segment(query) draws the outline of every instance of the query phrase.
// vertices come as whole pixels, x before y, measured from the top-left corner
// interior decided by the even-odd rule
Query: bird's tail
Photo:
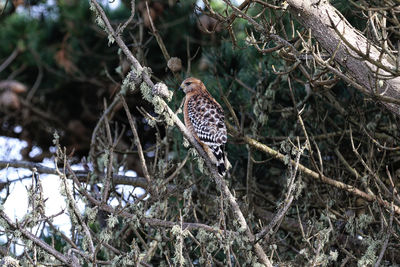
[[[216,160],[215,164],[216,164],[218,172],[221,176],[224,176],[226,173],[227,168],[226,168],[224,151],[223,150],[223,146],[221,145],[214,145],[210,147],[214,156],[215,156]]]

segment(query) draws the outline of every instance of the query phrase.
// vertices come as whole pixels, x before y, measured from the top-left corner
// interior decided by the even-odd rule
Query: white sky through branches
[[[22,220],[29,210],[28,206],[29,202],[27,190],[32,183],[32,172],[27,169],[10,167],[5,169],[0,170],[0,182],[10,181],[9,193],[8,198],[6,189],[0,190],[0,197],[2,202],[7,198],[3,204],[5,213],[13,220]],[[71,237],[71,225],[66,207],[65,197],[60,194],[61,180],[57,175],[45,174],[40,174],[40,179],[43,190],[43,197],[45,200],[45,216],[53,216],[63,211],[65,212],[55,217],[52,223],[62,232],[69,237]],[[5,161],[22,160],[20,150],[27,146],[27,142],[14,138],[4,137],[0,136],[0,159]],[[132,201],[132,195],[139,196],[145,193],[143,189],[125,185],[116,185],[116,191],[122,195],[124,200],[128,201]],[[47,167],[54,168],[54,159],[45,158],[41,164]],[[23,246],[18,245],[12,248],[17,256],[23,252]],[[82,214],[84,212],[85,206],[82,200],[78,199],[77,205]],[[135,177],[136,173],[133,171],[120,171],[119,174]],[[34,147],[29,155],[33,157],[35,153],[41,153],[41,149]],[[119,201],[113,197],[109,203],[113,206],[119,205]],[[0,245],[4,244],[7,240],[6,236],[0,234]],[[73,165],[73,170],[84,170],[81,166],[77,165]],[[43,234],[48,235],[46,227]],[[73,181],[69,181],[71,189]],[[37,232],[35,228],[32,233]],[[38,232],[40,235],[42,228]],[[43,227],[42,223],[39,227]]]

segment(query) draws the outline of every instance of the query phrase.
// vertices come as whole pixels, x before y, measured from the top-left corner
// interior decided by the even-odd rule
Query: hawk
[[[224,153],[224,145],[227,141],[227,132],[225,123],[223,110],[219,103],[215,100],[207,90],[203,82],[196,78],[190,77],[183,81],[180,87],[186,95],[184,105],[184,122],[189,131],[203,148],[213,163],[216,165],[219,175],[224,176],[226,172],[228,163]]]

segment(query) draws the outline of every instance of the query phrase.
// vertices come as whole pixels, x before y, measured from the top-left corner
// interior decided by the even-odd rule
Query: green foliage
[[[60,234],[56,233],[49,233],[49,235],[45,235],[42,237],[44,241],[48,244],[49,244],[53,245],[56,250],[63,253],[64,251],[64,249],[67,245],[66,241],[64,240]]]
[[[307,32],[285,9],[263,7],[254,3],[244,11],[266,27],[261,34],[245,18],[238,18],[230,25],[228,19],[216,33],[205,34],[198,27],[198,20],[204,12],[194,13],[194,1],[154,1],[162,5],[162,11],[154,16],[154,23],[170,55],[181,59],[184,65],[181,71],[171,73],[154,35],[144,21],[147,13],[138,7],[144,1],[137,1],[134,19],[121,35],[128,48],[144,67],[154,82],[163,81],[172,93],[168,105],[181,117],[183,92],[177,89],[183,78],[190,75],[200,78],[225,111],[225,120],[239,131],[238,135],[231,132],[225,149],[232,167],[226,180],[252,232],[256,234],[268,225],[287,200],[288,188],[294,182],[294,200],[286,215],[287,220],[280,220],[268,233],[268,238],[257,240],[266,251],[270,250],[274,264],[328,266],[347,260],[339,239],[343,236],[349,241],[344,248],[355,256],[348,261],[363,266],[374,264],[383,242],[383,225],[390,221],[387,211],[367,203],[364,208],[352,194],[307,177],[307,173],[298,171],[294,179],[290,176],[294,171],[291,161],[307,145],[299,161],[304,167],[337,181],[379,194],[390,192],[390,181],[376,179],[386,177],[386,165],[391,173],[398,169],[398,149],[388,150],[377,149],[376,141],[395,148],[399,144],[397,119],[343,81],[332,81],[334,74],[314,62],[294,57],[293,48],[302,56],[310,55],[297,33],[308,39]],[[110,184],[110,198],[118,201],[114,213],[87,206],[82,216],[90,228],[95,245],[100,245],[96,257],[117,266],[134,265],[141,261],[157,266],[180,265],[208,265],[260,266],[254,251],[254,241],[245,236],[247,230],[240,225],[229,201],[222,199],[220,189],[211,178],[203,158],[189,145],[166,112],[164,102],[143,80],[143,74],[132,68],[108,30],[104,31],[105,24],[88,1],[59,1],[40,16],[32,17],[25,13],[11,13],[0,20],[0,57],[3,61],[18,47],[18,55],[0,75],[0,80],[15,79],[36,90],[19,111],[0,108],[2,135],[21,137],[46,151],[53,145],[58,146],[57,156],[61,158],[64,145],[70,162],[83,162],[91,150],[88,167],[87,188],[76,187],[66,203],[74,229],[74,242],[84,253],[88,253],[90,241],[73,210],[74,198],[90,203],[82,193],[87,191],[99,198],[104,190],[103,183],[109,160],[113,156],[112,176],[130,168],[144,177],[143,170],[124,109],[117,105],[107,114],[113,142],[120,142],[115,147],[109,142],[104,122],[99,120],[106,108],[103,103],[111,103],[117,94],[123,95],[134,118],[151,180],[145,196],[132,195],[127,198]],[[354,16],[354,6],[346,1],[331,1],[361,31],[367,26],[368,20]],[[114,29],[120,27],[130,15],[130,5],[125,2],[115,10],[105,9]],[[282,153],[283,159],[279,160],[244,143],[245,135]],[[65,254],[71,246],[57,232],[40,237]],[[279,44],[271,33],[289,43],[275,52],[265,53],[258,51],[252,42],[257,41],[260,48],[267,49]],[[222,16],[232,16],[232,9],[220,1],[211,1],[211,7]],[[350,129],[359,154],[374,171],[369,172],[351,148]],[[28,214],[23,220],[37,222],[40,215],[35,212],[35,218]],[[17,124],[23,127],[23,133],[17,134],[12,131]],[[16,231],[11,234],[13,242],[23,237]],[[99,194],[94,193],[93,184],[102,186]],[[382,191],[377,180],[389,188]],[[279,8],[282,1],[269,1]],[[349,170],[349,166],[360,173],[356,176]],[[336,150],[343,154],[345,162],[340,159]],[[182,226],[183,222],[191,223],[192,228]],[[65,197],[68,189],[63,186],[61,190]],[[365,237],[363,242],[357,242],[359,236]],[[187,163],[181,163],[189,153]],[[92,136],[94,127],[100,129]],[[189,59],[192,68],[187,72]],[[109,198],[100,205],[108,205]],[[366,133],[373,135],[375,143]],[[317,44],[313,38],[309,44]]]

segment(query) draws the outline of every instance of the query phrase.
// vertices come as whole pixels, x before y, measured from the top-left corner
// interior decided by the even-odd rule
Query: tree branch
[[[366,200],[371,202],[376,201],[380,205],[384,207],[389,210],[392,208],[392,204],[385,200],[378,198],[377,196],[368,194],[352,186],[336,180],[327,177],[312,170],[301,164],[298,165],[299,170],[303,172],[307,176],[314,179],[348,192],[352,194],[360,197]],[[274,158],[279,160],[285,163],[286,157],[284,155],[266,145],[261,143],[254,139],[246,135],[242,136],[240,134],[233,126],[227,123],[227,127],[229,131],[233,133],[233,135],[242,140],[247,144],[269,155]],[[397,214],[400,214],[400,206],[393,205],[394,212]],[[292,158],[289,162],[291,165],[296,166],[296,162]]]
[[[78,263],[77,259],[72,256],[72,258],[68,257],[63,254],[59,252],[54,248],[49,245],[45,242],[34,235],[23,227],[19,227],[21,226],[17,223],[14,223],[4,212],[3,210],[0,210],[0,217],[4,219],[12,230],[16,230],[20,232],[24,237],[31,241],[50,254],[66,265],[75,267],[82,266]]]
[[[382,52],[363,35],[353,27],[350,24],[340,13],[340,12],[327,1],[293,0],[288,0],[290,11],[293,15],[306,29],[310,29],[313,36],[321,45],[326,50],[332,55],[335,53],[334,60],[344,67],[352,78],[363,87],[367,89],[367,91],[371,96],[378,95],[395,99],[400,99],[400,77],[392,75],[390,79],[380,79],[376,76],[391,74],[381,68],[397,70],[395,65],[391,64],[387,55],[383,55]],[[398,116],[400,116],[400,104],[388,103],[383,100],[379,99],[385,107]],[[370,60],[364,57],[360,57],[359,53],[366,54]],[[384,66],[377,66],[375,62],[379,62]]]
[[[57,170],[53,168],[46,167],[39,163],[36,163],[24,161],[0,161],[0,169],[5,168],[11,167],[16,168],[23,168],[31,170],[36,167],[38,173],[51,174],[58,175]],[[134,186],[145,188],[147,187],[147,182],[146,178],[112,174],[113,184],[131,185]],[[87,182],[87,177],[92,173],[89,171],[74,171],[75,174],[80,182]],[[66,174],[68,177],[71,173],[67,170]],[[105,174],[101,174],[100,178],[104,178]]]

